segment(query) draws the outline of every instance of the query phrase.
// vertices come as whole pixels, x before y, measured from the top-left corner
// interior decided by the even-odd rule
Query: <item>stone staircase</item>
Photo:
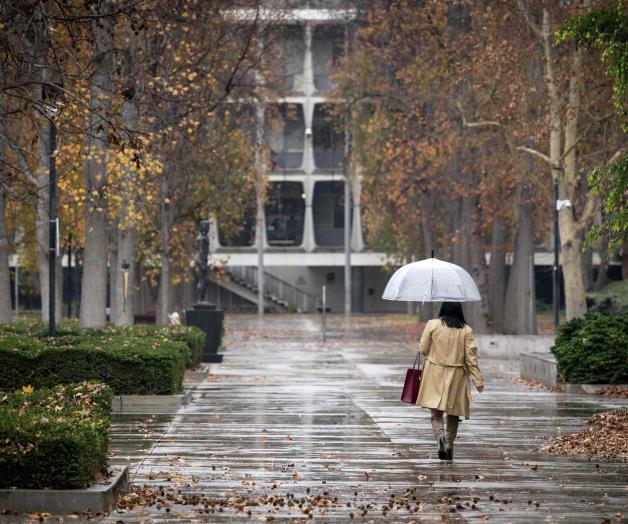
[[[267,272],[264,272],[264,306],[266,310],[277,312],[286,312],[293,311],[301,313],[314,313],[318,304],[318,298],[291,284]],[[216,284],[254,304],[258,305],[257,267],[249,266],[235,266],[224,268],[229,279],[212,279]]]

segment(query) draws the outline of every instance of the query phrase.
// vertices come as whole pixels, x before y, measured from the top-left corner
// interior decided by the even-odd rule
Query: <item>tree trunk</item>
[[[167,324],[170,307],[171,285],[170,256],[170,230],[172,223],[172,209],[169,201],[170,197],[169,190],[169,180],[168,176],[169,170],[165,169],[161,175],[160,194],[161,200],[160,213],[161,217],[160,224],[160,231],[161,253],[160,258],[161,264],[157,306],[156,319],[156,324]]]
[[[421,235],[423,243],[424,253],[424,258],[430,258],[434,245],[432,232],[428,218],[430,209],[427,197],[422,194],[420,200],[423,212],[422,211],[421,226]],[[436,317],[437,312],[433,303],[423,303],[425,304],[417,303],[418,315],[419,322],[426,322],[431,319]],[[433,255],[438,258],[443,256],[436,253]]]
[[[454,251],[455,256],[454,260],[471,274],[483,298],[480,302],[466,303],[464,307],[466,319],[476,333],[488,333],[488,317],[486,305],[486,294],[487,290],[486,275],[486,268],[481,238],[478,234],[474,225],[475,219],[473,215],[477,205],[477,198],[467,198],[462,199],[459,209],[459,228],[458,239]]]
[[[608,251],[608,247],[605,242],[600,249],[600,262],[597,276],[594,281],[593,286],[593,291],[598,291],[608,284],[608,270],[609,262]]]
[[[125,185],[125,191],[120,211],[119,225],[116,229],[116,263],[112,267],[112,283],[111,288],[112,320],[115,325],[130,325],[134,323],[135,306],[134,295],[136,243],[137,234],[135,226],[128,223],[129,210],[135,206],[136,195],[129,188],[135,187],[132,181],[134,174],[128,171],[124,175]],[[122,118],[126,127],[132,129],[137,128],[138,118],[137,106],[134,100],[126,99],[123,104],[122,111]],[[124,270],[121,265],[125,260],[128,265],[128,269]]]
[[[504,332],[511,334],[535,334],[537,330],[536,323],[536,314],[534,280],[533,218],[531,205],[527,203],[520,203],[518,207],[517,228],[515,234],[515,240],[513,260],[508,281],[506,296],[506,303],[504,319]]]
[[[6,230],[5,214],[6,194],[4,183],[0,179],[0,324],[7,324],[12,321],[11,294],[10,275],[9,260],[9,247]]]
[[[168,255],[162,251],[161,258],[160,278],[159,285],[156,318],[156,324],[169,324],[168,316],[170,308],[170,296],[171,280],[170,261]]]
[[[567,320],[583,316],[587,311],[584,286],[582,252],[583,240],[577,231],[577,227],[573,215],[573,209],[562,209],[559,215],[559,224],[562,262],[563,275],[565,288],[566,314]]]
[[[506,232],[503,220],[498,218],[493,223],[492,232],[491,253],[491,257],[489,269],[488,284],[489,293],[488,297],[490,317],[492,321],[493,332],[498,333],[502,333],[504,328],[504,310],[506,279]]]
[[[559,182],[560,198],[569,200],[576,206],[576,191],[578,184],[577,159],[578,123],[580,104],[580,77],[582,69],[582,49],[574,50],[570,74],[567,101],[561,96],[554,68],[554,35],[551,29],[549,8],[544,5],[542,13],[542,23],[538,29],[532,27],[539,34],[543,49],[545,80],[548,94],[550,133],[550,149],[549,160],[551,164],[552,176]],[[566,316],[568,320],[586,314],[586,306],[583,276],[583,268],[581,252],[583,224],[577,224],[572,208],[562,208],[559,214],[559,228],[561,240],[562,267],[565,285]],[[530,11],[521,0],[518,4],[527,20],[531,19]],[[562,143],[563,121],[561,111],[566,105],[564,128],[564,144]],[[586,0],[583,5],[584,9],[590,10],[590,2]]]
[[[112,275],[116,273],[115,282],[115,286],[112,282],[112,308],[115,304],[116,315],[112,320],[117,325],[134,325],[134,320],[135,304],[134,295],[136,243],[136,231],[133,227],[129,229],[123,230],[117,232],[117,248],[116,267],[112,269]],[[126,300],[125,297],[125,281],[124,272],[121,265],[124,260],[129,264],[126,279]]]
[[[112,74],[113,66],[112,54],[113,44],[113,19],[111,15],[115,1],[111,0],[104,0],[98,3],[98,20],[93,23],[94,43],[93,55],[94,71],[91,84],[90,111],[88,121],[89,132],[86,139],[84,170],[84,182],[86,195],[85,212],[85,242],[81,297],[80,322],[82,327],[103,326],[106,320],[108,237],[106,213],[106,202],[103,191],[106,180],[106,168],[108,156],[108,133],[109,127],[106,119],[111,107]]]
[[[593,257],[593,249],[589,247],[583,253],[582,259],[583,263],[583,277],[585,292],[590,292],[593,288],[595,280],[594,276]]]
[[[582,50],[576,50],[573,57],[571,74],[569,82],[568,105],[565,118],[564,143],[564,168],[559,182],[562,198],[571,201],[573,207],[565,207],[559,213],[559,225],[561,244],[562,263],[565,286],[566,314],[567,320],[582,316],[587,312],[583,268],[583,222],[588,219],[580,215],[580,224],[574,213],[574,207],[577,202],[577,191],[579,176],[577,165],[578,124],[580,104],[580,78],[582,67]]]

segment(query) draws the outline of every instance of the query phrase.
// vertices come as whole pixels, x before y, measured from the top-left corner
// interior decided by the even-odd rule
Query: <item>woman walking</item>
[[[484,388],[484,382],[478,366],[477,351],[472,330],[465,322],[461,304],[457,302],[444,302],[439,313],[439,318],[428,321],[421,337],[418,350],[426,357],[421,384],[416,404],[431,410],[431,421],[438,445],[438,457],[443,460],[452,460],[454,443],[458,431],[459,417],[469,418],[470,400],[470,377],[480,394]],[[443,413],[447,414],[446,433],[443,418]]]

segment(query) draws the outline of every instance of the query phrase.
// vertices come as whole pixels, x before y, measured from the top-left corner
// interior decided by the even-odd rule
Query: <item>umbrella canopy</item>
[[[434,258],[411,263],[403,266],[396,271],[390,279],[383,294],[383,299],[401,301],[438,302],[448,301],[453,302],[468,302],[481,300],[479,291],[471,275],[460,266]]]

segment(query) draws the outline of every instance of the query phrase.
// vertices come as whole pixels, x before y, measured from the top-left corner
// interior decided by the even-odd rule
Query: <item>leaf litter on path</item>
[[[539,449],[545,452],[566,455],[576,455],[583,454],[592,458],[628,460],[628,410],[620,409],[593,414],[586,422],[590,427],[582,431],[552,438]]]

